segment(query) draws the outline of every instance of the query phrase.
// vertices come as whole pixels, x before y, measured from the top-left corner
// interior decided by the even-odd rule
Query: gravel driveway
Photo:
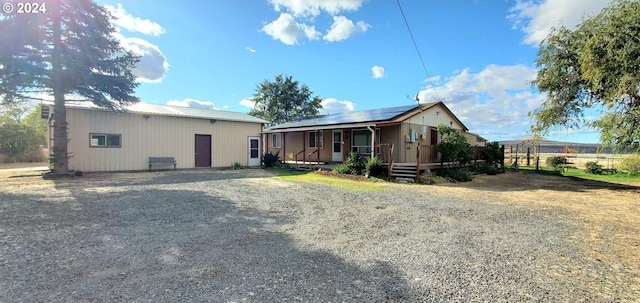
[[[606,266],[586,257],[567,237],[579,228],[558,219],[569,214],[557,209],[538,211],[488,201],[479,196],[457,197],[429,191],[429,186],[388,184],[382,191],[348,191],[315,184],[277,180],[264,170],[198,171],[92,175],[74,179],[49,181],[36,177],[15,178],[7,182],[0,193],[0,302],[401,302],[546,302],[571,301],[608,302],[638,300],[638,289],[608,283],[597,276],[574,275],[570,280],[553,275],[560,270],[572,271],[571,264],[591,264],[607,270]],[[639,277],[620,273],[618,278],[629,281]]]

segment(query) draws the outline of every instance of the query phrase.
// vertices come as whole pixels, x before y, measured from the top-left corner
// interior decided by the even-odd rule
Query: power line
[[[427,76],[427,79],[430,79],[431,77],[427,69],[422,56],[420,52],[407,20],[399,0],[396,0],[398,6],[403,18],[409,33],[414,46],[416,51],[418,55],[423,68]],[[438,94],[436,89],[434,85],[433,89],[437,99],[441,100],[441,99]],[[420,102],[419,101],[416,94],[416,101]]]

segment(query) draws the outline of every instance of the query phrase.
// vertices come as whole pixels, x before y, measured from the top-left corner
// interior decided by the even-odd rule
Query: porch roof
[[[323,125],[303,127],[292,128],[278,129],[272,129],[272,128],[264,130],[263,133],[277,133],[309,131],[323,130],[334,129],[357,128],[375,127],[378,125],[374,122],[370,123],[359,123],[343,124],[327,125]]]
[[[357,111],[320,115],[296,120],[273,126],[264,131],[269,132],[296,131],[311,130],[330,129],[348,127],[361,127],[372,126],[379,122],[384,122],[389,121],[410,111],[417,109],[419,105],[407,105],[403,106]]]

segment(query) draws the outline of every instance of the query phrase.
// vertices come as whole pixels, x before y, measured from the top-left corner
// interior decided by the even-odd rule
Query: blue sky
[[[251,99],[258,84],[279,74],[286,74],[309,86],[314,93],[323,99],[323,113],[397,106],[412,104],[416,94],[422,102],[442,101],[474,132],[490,140],[506,140],[527,137],[530,124],[527,114],[545,99],[527,84],[536,76],[535,61],[539,43],[553,26],[563,24],[572,28],[585,16],[593,15],[611,1],[607,0],[479,0],[471,1],[399,0],[428,71],[424,69],[395,0],[265,0],[243,1],[224,0],[202,1],[99,0],[116,18],[117,36],[124,47],[143,57],[134,72],[141,83],[135,94],[144,102],[248,112],[252,104]],[[547,138],[577,142],[597,142],[598,135],[589,129],[571,130],[557,129]]]

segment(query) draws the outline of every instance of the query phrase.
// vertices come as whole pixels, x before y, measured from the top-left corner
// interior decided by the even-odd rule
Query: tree
[[[441,135],[441,142],[437,144],[436,148],[442,155],[441,162],[457,162],[458,165],[464,165],[471,162],[473,159],[473,150],[471,146],[467,141],[467,140],[461,132],[455,129],[449,127],[443,124],[437,126],[438,131]]]
[[[547,97],[539,108],[529,114],[535,120],[532,129],[534,133],[547,133],[553,126],[562,126],[573,128],[584,126],[594,127],[600,131],[600,139],[605,144],[611,145],[618,150],[632,148],[640,151],[640,68],[640,0],[617,0],[606,7],[597,15],[585,20],[573,31],[563,27],[555,28],[541,44],[536,63],[539,69],[536,79],[531,84]],[[603,115],[592,123],[584,117],[586,109],[602,109]]]
[[[65,101],[68,95],[78,96],[84,100],[88,100],[99,106],[111,109],[118,109],[129,103],[138,101],[132,94],[137,85],[132,70],[139,59],[129,52],[125,52],[113,35],[115,29],[110,22],[111,15],[102,7],[89,0],[58,0],[39,2],[38,14],[26,14],[10,13],[0,17],[0,95],[3,104],[18,104],[30,99],[37,99],[35,94],[42,93],[53,96],[54,100],[54,167],[56,173],[68,173],[67,127]],[[11,1],[15,8],[19,1]]]
[[[17,156],[22,155],[28,152],[37,150],[44,138],[39,134],[37,132],[33,127],[10,120],[3,120],[0,124],[0,154],[6,155],[13,159]]]
[[[249,114],[266,120],[274,124],[278,124],[306,117],[317,115],[321,106],[321,99],[317,96],[312,96],[313,92],[305,84],[301,84],[297,81],[293,81],[291,76],[283,76],[282,74],[276,76],[273,82],[265,80],[257,86],[253,101],[255,102],[254,107]]]

